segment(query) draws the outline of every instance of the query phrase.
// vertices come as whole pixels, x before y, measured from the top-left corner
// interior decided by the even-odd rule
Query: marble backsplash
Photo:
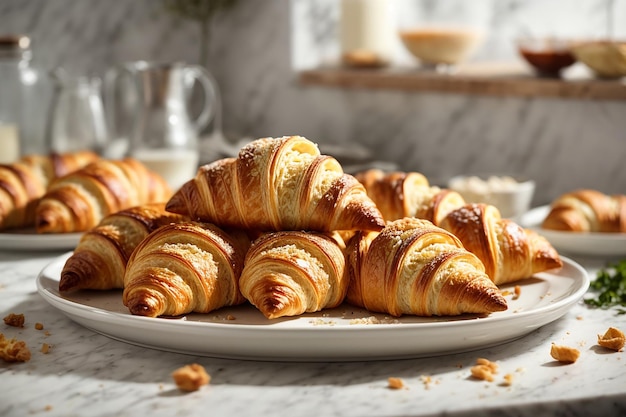
[[[336,54],[336,5],[329,0],[240,0],[234,8],[217,16],[213,26],[209,58],[205,64],[217,79],[223,96],[223,124],[226,135],[233,142],[242,138],[301,134],[319,143],[323,149],[354,149],[356,154],[368,153],[372,158],[396,164],[400,169],[421,171],[438,184],[455,174],[473,172],[515,172],[534,178],[539,184],[534,204],[544,204],[560,193],[579,187],[591,187],[610,193],[626,193],[626,102],[478,96],[390,91],[349,90],[300,86],[297,82],[297,69],[318,64]],[[150,0],[119,0],[113,3],[93,0],[3,0],[0,4],[0,26],[3,32],[27,33],[34,39],[34,64],[42,68],[62,66],[74,74],[102,74],[106,69],[120,62],[141,59],[198,63],[201,33],[195,23],[176,18],[166,12],[161,2]],[[585,1],[554,0],[546,1],[493,0],[485,2],[486,21],[498,36],[491,37],[476,59],[516,59],[509,43],[511,36],[532,21],[537,28],[559,27],[563,21],[563,31],[583,26],[587,36],[601,36],[605,26],[605,0]],[[626,1],[617,0],[618,22],[626,22]],[[616,29],[626,30],[623,24]]]

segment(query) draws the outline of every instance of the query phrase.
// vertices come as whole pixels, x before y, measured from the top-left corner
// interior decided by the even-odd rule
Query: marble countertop
[[[626,416],[626,357],[624,352],[611,353],[596,345],[597,336],[611,326],[626,330],[626,315],[617,315],[615,310],[596,310],[579,303],[560,319],[520,339],[498,346],[460,354],[407,360],[333,363],[283,363],[233,360],[185,355],[135,346],[100,335],[72,321],[49,304],[37,293],[35,279],[40,270],[61,253],[30,253],[1,251],[0,256],[0,314],[23,313],[27,319],[24,328],[9,327],[0,321],[0,333],[26,341],[32,353],[31,361],[23,363],[0,363],[0,416],[133,416],[278,415],[301,416],[434,416],[535,416],[545,415],[576,416]],[[211,384],[191,393],[178,391],[171,376],[172,370],[190,363],[202,364],[211,376]],[[498,363],[500,370],[495,382],[474,380],[469,371],[479,356]],[[550,357],[550,347],[552,342],[575,347],[582,353],[575,364],[561,365]],[[575,258],[593,277],[606,260]],[[402,378],[405,388],[395,390],[388,388],[388,377]],[[512,374],[512,385],[502,383],[504,374]],[[40,351],[43,342],[52,346],[47,355]],[[43,331],[33,328],[36,322],[44,324]]]

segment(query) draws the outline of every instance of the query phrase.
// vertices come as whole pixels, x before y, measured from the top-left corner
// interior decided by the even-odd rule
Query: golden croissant
[[[239,279],[250,242],[246,234],[238,231],[226,232],[214,225],[191,222],[183,222],[162,226],[143,240],[132,254],[127,265],[124,280],[123,302],[132,314],[151,317],[164,316],[177,316],[193,312],[207,313],[222,307],[242,304],[245,300],[239,290]]]
[[[392,172],[386,173],[377,169],[372,169],[354,175],[365,187],[368,195],[375,203],[380,210],[385,220],[390,221],[396,220],[406,217],[413,217],[428,220],[437,225],[451,211],[466,204],[463,198],[458,192],[430,185],[427,179],[423,174],[416,172]]]
[[[298,315],[308,312],[316,312],[326,308],[336,307],[343,302],[347,291],[348,279],[345,266],[344,243],[337,233],[329,234],[296,231],[268,232],[255,240],[246,257],[245,266],[239,282],[242,294],[250,303],[254,305],[269,319]]]
[[[264,231],[299,230],[333,231],[338,230],[380,230],[385,224],[378,209],[367,195],[364,188],[353,176],[344,173],[338,161],[332,157],[320,155],[317,145],[303,137],[292,136],[288,137],[258,139],[243,147],[236,158],[225,158],[200,168],[195,178],[183,185],[166,205],[166,209],[173,212],[188,215],[193,219],[217,224],[221,226]]]
[[[583,232],[626,233],[626,195],[608,195],[595,190],[582,189],[561,195],[551,205],[549,213],[542,223],[542,228],[562,231]]]
[[[168,212],[164,210],[165,203],[152,203],[123,210],[107,216],[94,228],[84,234],[72,254],[65,263],[60,275],[59,290],[64,292],[82,289],[92,289],[103,290],[123,288],[126,266],[132,252],[146,236],[158,228],[169,224],[185,221],[186,217]]]
[[[0,230],[33,226],[35,221],[35,211],[38,201],[45,193],[51,181],[68,173],[78,169],[99,158],[96,154],[88,151],[74,153],[26,156],[14,163],[0,166]]]
[[[502,218],[498,209],[494,205],[480,204],[469,204],[448,214],[439,225],[458,237],[466,249],[474,253],[483,262],[487,274],[496,285],[507,283],[530,277],[536,273],[562,267],[562,261],[557,251],[546,239],[532,230],[523,228],[511,220]]]
[[[39,233],[62,233],[86,231],[96,226],[105,216],[130,207],[157,202],[166,202],[171,195],[171,191],[164,179],[157,174],[149,170],[140,162],[132,158],[126,158],[122,160],[100,160],[92,163],[81,169],[54,181],[38,204],[36,211],[36,228]]]
[[[385,313],[395,316],[407,315],[428,316],[449,316],[467,313],[484,314],[506,310],[508,305],[497,287],[486,274],[482,262],[472,253],[463,248],[462,243],[452,234],[426,220],[413,218],[405,218],[391,222],[380,232],[358,232],[348,243],[347,258],[350,280],[346,301],[371,311]]]

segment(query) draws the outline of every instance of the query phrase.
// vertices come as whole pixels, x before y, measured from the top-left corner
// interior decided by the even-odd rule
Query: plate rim
[[[377,337],[383,334],[402,332],[407,333],[419,330],[447,332],[460,326],[475,329],[481,329],[485,326],[496,326],[506,323],[523,321],[529,316],[541,316],[545,319],[511,337],[502,338],[477,347],[457,350],[463,352],[504,343],[521,337],[561,317],[584,296],[590,284],[590,276],[584,268],[571,259],[563,257],[564,267],[571,268],[579,275],[566,276],[573,282],[557,300],[534,309],[515,312],[505,316],[463,319],[446,321],[438,317],[431,322],[409,323],[411,322],[387,323],[379,325],[364,324],[294,327],[251,324],[230,324],[222,322],[189,321],[178,319],[140,317],[108,310],[79,303],[56,294],[44,284],[44,280],[59,281],[46,273],[70,256],[72,252],[68,252],[54,259],[41,270],[36,279],[37,291],[48,303],[80,325],[108,337],[128,343],[155,349],[216,357],[240,359],[251,359],[246,355],[226,355],[210,351],[202,352],[187,352],[167,347],[143,343],[98,330],[97,326],[89,326],[75,319],[74,315],[92,323],[116,323],[125,324],[132,328],[153,329],[157,328],[167,331],[172,328],[179,330],[203,328],[206,332],[235,333],[252,332],[252,336],[283,336],[290,333],[300,335],[315,336],[323,334],[334,336],[341,334],[354,335],[365,331]],[[385,354],[371,354],[364,358],[307,357],[305,360],[298,357],[279,359],[283,361],[303,360],[310,361],[331,361],[374,360],[385,359]],[[438,356],[433,352],[418,352],[407,357]],[[260,354],[255,360],[276,360]],[[318,313],[319,318],[325,319],[323,311]],[[313,320],[315,316],[307,315],[306,318]],[[455,353],[454,349],[441,354]],[[533,275],[540,277],[542,273]]]
[[[0,231],[0,249],[5,250],[65,250],[75,248],[85,232],[59,233],[50,234],[44,233],[23,233],[18,229],[14,231],[10,230]]]

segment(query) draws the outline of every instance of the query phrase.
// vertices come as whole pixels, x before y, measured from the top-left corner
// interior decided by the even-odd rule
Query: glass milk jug
[[[62,153],[90,150],[103,154],[107,144],[107,133],[106,120],[101,95],[101,80],[96,77],[83,76],[73,77],[67,76],[64,71],[58,70],[53,74],[57,84],[50,108],[50,113],[48,122],[47,141],[50,151]]]
[[[215,109],[216,89],[209,72],[199,66],[180,63],[152,63],[143,61],[128,64],[109,73],[107,77],[107,92],[110,102],[120,102],[128,107],[132,107],[128,148],[127,154],[141,161],[149,168],[162,175],[174,190],[195,176],[199,164],[198,133],[211,122]],[[192,88],[197,81],[204,91],[204,107],[197,117],[191,118],[189,108]],[[118,83],[125,77],[130,79],[132,88],[126,89],[122,94],[121,100],[116,100],[113,93],[119,94]]]

